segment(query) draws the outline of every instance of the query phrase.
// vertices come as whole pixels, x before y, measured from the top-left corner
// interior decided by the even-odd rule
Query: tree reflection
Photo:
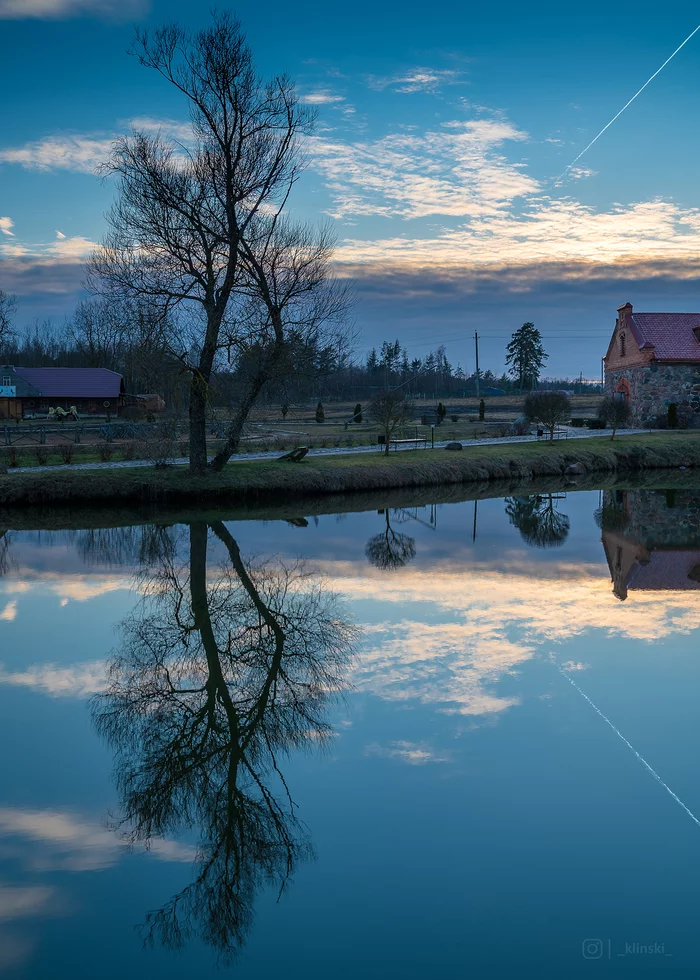
[[[0,528],[0,576],[5,575],[9,567],[10,544],[10,540],[7,529]]]
[[[308,837],[299,821],[279,763],[289,751],[323,743],[332,733],[324,715],[330,699],[339,693],[356,630],[342,618],[339,601],[299,564],[244,562],[236,541],[222,522],[190,524],[188,562],[178,562],[175,550],[164,547],[157,568],[141,576],[142,601],[136,613],[122,624],[123,645],[111,664],[108,689],[93,702],[96,725],[116,750],[116,776],[123,815],[118,828],[127,840],[145,842],[191,829],[200,835],[197,875],[186,888],[146,918],[145,939],[179,948],[194,932],[226,958],[239,951],[251,923],[256,893],[268,883],[283,891],[298,861],[312,853]],[[226,558],[218,568],[207,567],[210,529],[224,546]]]
[[[416,553],[414,537],[394,531],[391,525],[389,508],[383,512],[385,517],[385,527],[384,531],[370,538],[365,547],[365,554],[369,562],[376,567],[382,569],[394,569],[402,567],[412,561]]]
[[[552,494],[523,497],[508,497],[505,502],[505,511],[511,524],[517,527],[524,542],[531,546],[543,548],[561,546],[567,538],[570,528],[570,521],[568,516],[558,511],[556,502],[558,498]]]

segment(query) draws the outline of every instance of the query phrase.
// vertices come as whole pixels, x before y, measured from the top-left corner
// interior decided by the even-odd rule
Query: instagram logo
[[[603,955],[603,941],[599,939],[585,939],[582,943],[582,956],[586,959],[600,959]]]

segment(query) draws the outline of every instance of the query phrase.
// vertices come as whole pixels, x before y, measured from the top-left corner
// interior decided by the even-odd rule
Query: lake
[[[216,515],[174,524],[166,513],[136,526],[62,527],[58,513],[47,530],[0,529],[0,974],[12,978],[278,978],[467,978],[687,977],[696,975],[700,813],[700,490],[632,490],[566,492],[437,504],[391,499],[361,511],[253,521]]]

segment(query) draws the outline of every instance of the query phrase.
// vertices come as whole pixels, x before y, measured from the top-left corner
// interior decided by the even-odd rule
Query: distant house
[[[73,405],[81,415],[118,415],[124,405],[125,393],[123,378],[119,373],[103,368],[23,368],[10,365],[0,365],[0,419],[22,418],[28,415],[46,416],[50,408],[60,407],[68,411]]]
[[[627,303],[619,308],[614,331],[604,361],[606,394],[627,399],[632,412],[632,424],[641,427],[654,427],[665,424],[669,405],[675,402],[679,420],[691,427],[700,427],[700,313],[635,313],[631,304]]]

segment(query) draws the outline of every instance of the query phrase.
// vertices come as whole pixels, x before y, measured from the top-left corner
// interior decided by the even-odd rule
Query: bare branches
[[[16,298],[0,289],[0,349],[6,345],[14,336],[13,322],[17,309],[17,305]]]

